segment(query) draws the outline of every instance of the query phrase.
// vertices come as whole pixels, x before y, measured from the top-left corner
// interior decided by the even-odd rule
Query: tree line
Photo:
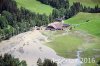
[[[40,66],[57,66],[57,63],[50,60],[51,59],[46,59],[42,62],[43,61],[39,58],[37,62],[37,65]]]
[[[42,2],[44,4],[46,4],[58,9],[61,8],[68,8],[69,6],[69,1],[67,0],[36,0]]]
[[[46,4],[52,6],[54,9],[52,13],[52,17],[53,19],[58,18],[63,18],[67,19],[72,17],[78,13],[78,12],[82,12],[95,13],[100,13],[100,9],[98,5],[97,4],[94,8],[88,7],[87,7],[83,5],[79,2],[74,2],[70,7],[69,2],[68,0],[37,0],[44,4]]]
[[[21,62],[18,58],[15,58],[10,54],[5,53],[4,56],[0,55],[0,66],[27,66],[27,65],[26,61],[22,60]],[[57,63],[54,62],[49,59],[45,59],[42,63],[42,60],[39,58],[37,62],[37,65],[40,66],[57,66]]]

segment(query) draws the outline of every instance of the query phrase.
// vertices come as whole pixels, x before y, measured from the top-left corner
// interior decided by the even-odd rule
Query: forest
[[[11,37],[20,33],[28,31],[31,27],[44,25],[48,24],[49,20],[49,17],[44,14],[40,15],[42,14],[38,14],[31,12],[28,10],[22,7],[21,8],[17,8],[17,5],[15,1],[13,0],[0,0],[0,41],[8,39]]]
[[[94,13],[100,13],[100,9],[98,5],[97,4],[94,8],[88,7],[87,7],[83,5],[79,2],[74,2],[73,5],[70,6],[69,4],[69,0],[38,0],[36,1],[40,1],[40,2],[51,6],[56,9],[54,9],[52,15],[53,19],[55,18],[59,18],[64,17],[66,19],[70,18],[75,15],[79,12],[83,12]]]

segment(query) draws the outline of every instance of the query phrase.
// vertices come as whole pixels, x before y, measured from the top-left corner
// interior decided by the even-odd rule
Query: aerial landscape
[[[0,66],[100,66],[100,0],[0,0]]]

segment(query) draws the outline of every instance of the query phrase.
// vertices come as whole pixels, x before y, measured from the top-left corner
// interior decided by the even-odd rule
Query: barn
[[[46,30],[63,30],[65,28],[69,27],[71,25],[67,24],[64,24],[64,21],[61,19],[56,19],[55,22],[48,24],[48,27],[47,25]]]
[[[47,30],[62,30],[62,23],[60,22],[55,22],[50,24],[49,24],[46,29]]]

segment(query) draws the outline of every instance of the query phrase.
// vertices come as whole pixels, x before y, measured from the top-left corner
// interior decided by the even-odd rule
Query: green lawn
[[[46,44],[48,46],[54,49],[58,54],[59,55],[63,56],[64,57],[75,58],[76,56],[76,52],[78,48],[83,42],[83,40],[78,37],[69,35],[67,35],[63,36],[55,37],[54,40]]]
[[[100,13],[81,13],[83,12],[79,13],[75,16],[67,20],[65,20],[65,24],[66,23],[76,26],[76,29],[80,30],[84,30],[91,34],[95,35],[96,36],[100,37],[100,20],[99,16],[100,18]],[[88,21],[88,22],[87,23],[87,21]]]
[[[48,5],[43,4],[35,0],[16,0],[16,1],[18,5],[19,8],[20,6],[24,7],[29,10],[33,12],[34,12],[42,14],[44,13],[48,15],[52,12],[53,8]]]
[[[79,2],[86,6],[94,7],[94,6],[98,4],[100,7],[100,0],[69,0],[70,5],[72,5],[74,1],[75,2]]]

